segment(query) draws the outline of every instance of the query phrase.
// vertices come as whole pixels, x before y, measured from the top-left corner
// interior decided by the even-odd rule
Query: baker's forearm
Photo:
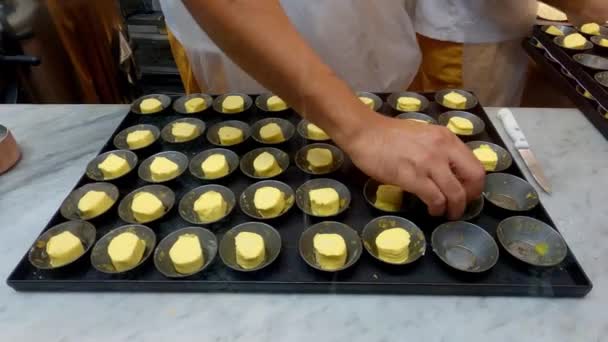
[[[338,143],[347,141],[375,115],[370,111],[360,110],[363,105],[353,94],[351,89],[329,69],[299,34],[291,23],[277,0],[235,0],[229,1],[207,0],[183,0],[194,18],[216,44],[237,64],[259,82],[285,100],[302,115],[325,129]],[[354,116],[350,113],[367,113]]]

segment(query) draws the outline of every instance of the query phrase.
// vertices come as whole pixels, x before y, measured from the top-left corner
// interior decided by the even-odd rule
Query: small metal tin
[[[40,235],[33,244],[30,249],[28,255],[29,262],[35,267],[42,270],[55,269],[59,269],[74,263],[87,253],[95,243],[96,235],[96,228],[90,223],[85,221],[75,220],[62,223],[52,227]],[[50,258],[46,251],[47,242],[54,236],[62,233],[66,230],[79,238],[83,246],[84,252],[79,257],[68,263],[54,268],[50,263]]]
[[[294,191],[290,186],[282,182],[274,180],[265,180],[258,182],[251,185],[244,190],[240,196],[239,203],[241,210],[248,216],[255,219],[266,220],[278,218],[288,212],[292,207],[294,203]],[[260,214],[256,208],[254,202],[255,192],[261,187],[274,187],[285,194],[285,205],[282,212],[279,215],[271,217],[265,217]]]
[[[543,50],[545,50],[544,46],[542,44],[537,38],[533,37],[531,37],[528,41],[530,45],[534,46],[536,48]]]
[[[156,236],[153,230],[143,225],[129,224],[113,229],[101,238],[94,246],[91,253],[91,263],[95,269],[103,273],[112,274],[118,274],[128,272],[143,264],[153,253],[156,243]],[[145,242],[145,250],[139,262],[131,268],[120,272],[115,269],[108,253],[108,247],[113,238],[125,232],[130,232],[138,236],[138,238]]]
[[[490,234],[480,227],[470,223],[462,221],[444,223],[437,227],[433,232],[431,236],[431,241],[434,253],[444,262],[451,267],[460,271],[466,272],[477,273],[484,272],[492,268],[497,262],[499,255],[498,247],[495,241]]]
[[[390,94],[388,98],[387,97],[387,102],[392,109],[396,112],[402,113],[407,112],[411,112],[398,109],[397,104],[398,99],[402,97],[412,97],[417,99],[421,101],[421,104],[419,109],[412,112],[423,112],[427,110],[431,102],[424,96],[418,93],[413,92],[409,92],[398,92]]]
[[[459,221],[468,221],[472,220],[476,218],[480,215],[483,210],[485,203],[484,197],[480,196],[479,198],[468,203],[465,209],[465,211],[461,218],[460,217]]]
[[[573,56],[574,61],[585,68],[595,72],[600,71],[608,71],[608,58],[591,54],[581,53],[583,54],[577,54]]]
[[[84,184],[83,186],[72,191],[63,202],[60,208],[60,212],[63,217],[69,220],[90,220],[102,215],[111,210],[118,199],[119,195],[119,191],[117,187],[111,183],[101,182]],[[105,193],[112,199],[113,203],[108,209],[103,212],[93,216],[87,217],[83,216],[78,208],[78,204],[81,198],[89,191],[100,191]]]
[[[564,75],[571,79],[576,80],[576,79],[566,68],[562,66],[560,69],[560,72]]]
[[[531,210],[539,204],[539,197],[537,191],[526,181],[518,177],[504,173],[494,173],[486,176],[485,187],[483,195],[487,200],[496,206],[505,210],[519,212]]]
[[[597,102],[595,98],[594,98],[592,94],[586,94],[587,92],[588,91],[581,86],[582,85],[577,84],[575,88],[578,94],[584,97],[589,100],[596,102]]]
[[[10,169],[20,160],[21,156],[21,152],[14,137],[11,132],[6,126],[0,125],[0,175],[4,173]]]
[[[295,158],[295,162],[298,168],[304,172],[313,175],[323,175],[332,173],[340,169],[344,162],[345,156],[341,149],[340,149],[334,145],[322,143],[316,143],[312,144],[306,145],[296,152]],[[321,170],[313,170],[310,165],[307,159],[307,154],[310,150],[315,148],[319,148],[326,149],[330,151],[332,155],[332,164],[325,169]]]
[[[279,115],[284,113],[291,109],[288,104],[286,109],[280,110],[279,111],[269,110],[267,104],[268,99],[277,94],[269,93],[264,93],[256,97],[255,102],[256,107],[262,111],[268,113],[274,113],[279,114]]]
[[[587,38],[590,38],[598,36],[608,36],[608,28],[605,27],[600,25],[600,35],[590,34],[582,31],[582,25],[581,25],[574,26],[578,32],[583,35]]]
[[[604,108],[602,105],[598,105],[598,109],[597,107],[598,112],[602,115],[603,118],[608,119],[608,109]]]
[[[131,105],[131,112],[141,115],[154,115],[159,114],[165,111],[171,104],[171,99],[169,96],[162,94],[150,94],[141,97],[135,100]],[[140,107],[142,101],[151,98],[155,98],[161,102],[162,109],[156,112],[152,113],[142,113]]]
[[[394,265],[404,265],[412,263],[424,255],[426,251],[426,242],[423,231],[412,222],[404,218],[396,216],[382,216],[374,219],[365,226],[362,232],[361,238],[363,242],[363,245],[369,254],[376,259],[382,262]],[[409,254],[407,259],[400,263],[391,262],[380,258],[379,255],[376,244],[376,238],[382,232],[392,228],[401,228],[406,230],[410,235],[410,243],[408,247]]]
[[[181,152],[173,151],[164,151],[151,156],[144,160],[140,165],[138,169],[138,176],[143,180],[150,183],[162,183],[170,181],[177,178],[182,175],[184,171],[188,168],[188,157]],[[164,157],[177,164],[178,168],[178,172],[172,177],[167,179],[159,180],[155,180],[153,179],[150,167],[156,157]]]
[[[236,204],[236,199],[234,193],[227,187],[215,184],[210,184],[208,185],[200,186],[186,193],[179,202],[179,215],[185,220],[190,223],[199,225],[202,224],[211,224],[222,220],[230,215]],[[211,221],[204,221],[200,219],[198,214],[194,210],[194,204],[200,196],[210,191],[215,191],[221,194],[227,206],[225,214],[223,216]]]
[[[311,226],[302,233],[299,240],[299,251],[302,258],[310,267],[323,272],[337,272],[345,270],[354,265],[359,259],[362,253],[362,244],[358,234],[354,229],[340,222],[328,221],[324,221]],[[345,241],[347,252],[347,258],[345,264],[340,268],[333,270],[322,269],[317,263],[314,251],[313,239],[316,234],[339,234]]]
[[[526,263],[536,266],[555,266],[561,263],[567,255],[567,246],[563,238],[555,229],[543,222],[530,217],[520,216],[514,216],[504,220],[498,225],[497,232],[498,241],[509,254],[518,259]]]
[[[91,179],[97,181],[108,181],[118,179],[123,177],[127,175],[134,169],[138,162],[138,158],[136,154],[131,151],[127,150],[113,150],[101,154],[94,158],[87,166],[86,171],[86,175]],[[129,171],[122,175],[117,177],[113,177],[105,178],[102,172],[97,166],[104,161],[111,154],[115,155],[126,160],[129,166]]]
[[[381,98],[375,94],[368,92],[359,91],[355,93],[357,97],[366,97],[372,99],[374,103],[373,110],[377,112],[382,108],[383,102]]]
[[[577,30],[573,27],[568,25],[541,25],[541,30],[545,33],[553,37],[557,37],[557,36],[547,32],[547,30],[550,26],[554,26],[564,35],[566,35],[577,32],[575,31]]]
[[[183,118],[171,122],[164,126],[161,132],[161,136],[163,140],[169,143],[185,143],[190,142],[202,136],[206,128],[205,124],[202,120],[194,118]],[[175,137],[172,132],[173,125],[179,123],[186,123],[194,125],[197,127],[197,135],[188,140],[182,141],[177,141]]]
[[[342,213],[349,208],[351,200],[351,195],[349,189],[343,184],[335,180],[326,178],[317,178],[304,182],[296,191],[296,201],[297,205],[305,214],[316,217],[327,217],[336,216]],[[312,210],[309,196],[309,192],[316,189],[320,189],[323,188],[332,188],[338,193],[340,204],[338,212],[333,215],[323,216],[315,215]]]
[[[114,138],[113,141],[114,146],[119,149],[130,150],[134,151],[143,149],[152,145],[157,141],[160,136],[160,130],[156,126],[148,124],[139,124],[127,128],[118,133]],[[142,147],[136,148],[130,148],[127,142],[127,138],[128,134],[138,130],[148,130],[153,134],[154,140],[148,145]]]
[[[210,127],[207,131],[207,140],[212,144],[216,146],[236,146],[241,144],[247,141],[251,134],[251,130],[249,125],[245,122],[234,120],[229,120],[220,122]],[[229,145],[225,145],[221,144],[218,131],[223,127],[233,127],[239,129],[243,132],[243,141],[235,144]]]
[[[473,131],[471,135],[463,135],[457,134],[460,138],[467,139],[472,138],[479,135],[485,131],[485,124],[483,120],[479,117],[469,112],[463,111],[449,111],[440,115],[438,119],[439,124],[447,127],[449,120],[453,117],[461,117],[467,119],[471,121],[473,125]]]
[[[267,145],[275,145],[282,144],[290,140],[294,136],[295,132],[295,126],[288,121],[284,119],[278,118],[265,118],[254,123],[251,128],[251,135],[253,139],[259,143]],[[279,126],[283,134],[284,140],[277,142],[270,142],[263,140],[260,134],[260,129],[266,125],[271,123],[275,123]]]
[[[406,112],[408,113],[403,113],[398,115],[397,117],[398,119],[407,120],[414,120],[423,121],[429,124],[437,124],[436,120],[430,116],[426,114],[417,112]]]
[[[565,36],[556,36],[553,40],[554,43],[563,49],[571,55],[587,51],[592,49],[594,44],[589,41],[586,41],[585,45],[581,48],[576,49],[570,48],[564,46],[564,40]]]
[[[225,115],[237,115],[246,112],[252,107],[253,101],[250,96],[242,93],[231,92],[233,93],[227,93],[216,97],[212,105],[214,110],[218,113]],[[222,106],[224,99],[229,96],[239,96],[243,98],[244,102],[244,108],[242,111],[235,113],[227,113],[223,112]]]
[[[267,224],[259,222],[245,222],[227,231],[221,239],[219,247],[219,254],[221,259],[225,265],[233,270],[241,272],[252,272],[260,270],[268,266],[275,261],[280,253],[282,246],[281,236],[278,231],[271,226]],[[258,234],[263,238],[265,247],[265,258],[264,262],[254,268],[248,269],[242,268],[236,261],[236,254],[235,237],[242,232],[249,232]]]
[[[240,161],[240,168],[243,173],[247,176],[254,179],[266,179],[273,178],[277,177],[283,173],[288,169],[289,165],[289,155],[283,151],[279,149],[270,147],[261,147],[253,150],[243,155]],[[276,159],[277,163],[281,169],[281,172],[271,177],[263,176],[256,175],[255,170],[253,165],[254,161],[258,156],[266,151]]]
[[[118,212],[121,219],[126,222],[134,224],[143,224],[159,220],[170,211],[175,203],[175,194],[171,189],[163,185],[154,184],[156,185],[150,185],[144,186],[133,191],[123,198],[119,205]],[[135,195],[141,192],[147,192],[157,197],[162,203],[165,210],[162,216],[151,221],[140,222],[136,220],[132,211],[131,206]]]
[[[492,149],[497,155],[498,159],[497,164],[495,169],[491,171],[486,172],[501,172],[511,167],[512,163],[512,157],[510,153],[504,148],[496,144],[484,141],[472,141],[465,144],[473,151],[483,145],[486,145]]]
[[[173,104],[173,110],[179,114],[190,115],[194,115],[199,114],[204,112],[208,109],[212,107],[213,99],[210,95],[202,93],[195,93],[189,95],[183,96],[177,99]],[[195,98],[201,98],[205,100],[205,108],[201,110],[194,112],[188,113],[185,107],[185,103],[190,100]]]
[[[373,179],[369,178],[364,185],[363,190],[363,194],[366,201],[369,205],[378,210],[387,213],[391,213],[402,212],[406,211],[406,205],[408,201],[406,199],[406,192],[403,192],[403,199],[401,209],[395,212],[389,211],[385,209],[376,206],[377,191],[378,187],[383,184]]]
[[[604,54],[608,54],[608,47],[601,45],[600,43],[602,39],[608,39],[608,35],[602,35],[598,36],[592,36],[590,39],[594,45],[594,48],[599,52]]]
[[[307,125],[312,122],[304,119],[298,123],[297,128],[299,135],[305,139],[318,142],[328,141],[332,139],[331,138],[325,139],[317,139],[309,136],[308,134]]]
[[[213,233],[206,229],[198,227],[185,227],[173,232],[160,241],[155,250],[153,259],[156,269],[165,276],[169,278],[182,278],[194,275],[203,271],[213,263],[217,254],[218,246],[217,239]],[[175,268],[169,254],[169,252],[179,237],[186,234],[192,234],[198,236],[203,257],[203,263],[202,267],[193,272],[186,274],[178,273]]]
[[[608,88],[608,71],[604,72],[601,72],[597,73],[594,75],[594,79],[601,85],[604,87]]]
[[[205,181],[218,180],[227,177],[235,171],[239,166],[239,158],[237,154],[227,149],[221,148],[212,148],[199,153],[192,158],[189,165],[189,170],[191,174],[195,177]],[[206,177],[202,169],[202,163],[209,157],[215,154],[220,154],[224,156],[228,165],[228,174],[222,177],[216,178],[210,178]]]
[[[455,111],[464,111],[472,109],[478,105],[478,99],[471,93],[467,91],[459,89],[445,89],[439,91],[435,93],[435,102],[441,106]],[[450,92],[454,92],[459,94],[465,97],[466,101],[465,108],[462,109],[458,108],[454,108],[446,106],[443,102],[444,96],[450,93]]]

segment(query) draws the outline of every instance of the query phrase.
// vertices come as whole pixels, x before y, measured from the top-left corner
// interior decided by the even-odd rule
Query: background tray
[[[133,271],[123,275],[113,276],[96,271],[90,264],[89,254],[64,270],[40,271],[29,264],[26,254],[13,271],[6,282],[18,291],[200,291],[356,293],[377,293],[448,295],[485,295],[580,297],[591,291],[592,284],[571,252],[561,264],[552,268],[541,268],[529,266],[518,261],[501,248],[499,260],[494,268],[482,274],[469,274],[453,270],[443,263],[432,251],[430,236],[434,228],[445,220],[428,217],[424,208],[403,216],[413,221],[424,231],[427,241],[427,252],[421,259],[410,265],[398,267],[381,264],[364,251],[358,263],[348,270],[334,274],[323,273],[310,268],[300,257],[297,246],[300,234],[307,227],[322,220],[306,216],[295,206],[284,217],[269,222],[282,235],[283,247],[277,260],[267,268],[253,273],[240,273],[229,269],[217,258],[206,271],[184,279],[168,279],[156,270],[152,258]],[[366,203],[363,196],[363,184],[368,179],[347,160],[339,172],[328,177],[339,180],[348,186],[352,195],[351,207],[335,220],[346,223],[359,232],[372,218],[383,215]],[[289,153],[292,159],[289,169],[276,179],[286,182],[294,189],[312,177],[297,169],[293,160],[296,151],[308,142],[296,134],[286,145],[280,147]],[[122,129],[138,123],[156,124],[159,128],[178,118],[185,116],[169,112],[158,116],[141,116],[129,113],[99,153],[115,149],[112,143],[113,136]],[[151,154],[166,150],[179,150],[191,158],[198,152],[212,147],[203,135],[196,144],[173,145],[157,142],[154,146],[137,153],[141,161]],[[157,223],[148,224],[157,234],[157,242],[176,229],[191,225],[180,217],[175,207]],[[494,236],[498,223],[508,216],[489,210],[487,205],[480,217],[470,221],[481,226]],[[112,212],[92,221],[97,229],[97,239],[114,228],[123,225],[114,206]],[[177,202],[187,191],[204,183],[187,172],[168,185],[175,191]],[[220,239],[228,229],[240,223],[251,220],[237,207],[227,221],[207,226]],[[486,131],[480,139],[494,142],[504,147],[503,142],[482,107],[479,105],[471,110],[485,121]],[[232,176],[220,183],[230,187],[237,196],[250,184],[255,183],[237,170]],[[137,178],[137,172],[133,172],[115,183],[120,187],[120,200],[131,191],[144,185],[144,181]],[[555,226],[541,204],[527,214]],[[270,116],[253,109],[238,118],[249,123]],[[195,116],[204,120],[209,127],[226,117],[212,112]],[[240,156],[259,145],[250,139],[247,143],[234,149]],[[436,119],[441,112],[440,107],[434,101],[426,112]],[[65,221],[57,211],[44,230]],[[286,117],[296,126],[300,117],[289,111],[278,116]],[[522,177],[522,173],[514,163],[506,172]],[[78,181],[76,188],[91,181],[85,176]],[[389,106],[385,103],[381,111],[389,113]],[[424,94],[432,102],[434,94]]]
[[[522,44],[530,57],[545,70],[552,80],[559,84],[566,94],[576,105],[585,116],[598,130],[608,140],[608,119],[604,117],[604,113],[599,112],[600,105],[608,111],[608,88],[605,88],[594,79],[594,73],[588,71],[574,61],[570,55],[560,47],[553,42],[553,36],[542,31],[541,26],[536,25],[533,31],[533,37],[543,44],[544,49],[535,47],[530,39],[525,39]],[[576,91],[576,85],[580,85],[591,93],[596,100],[586,98]],[[587,53],[602,55],[607,58],[608,56],[595,49]],[[557,61],[557,63],[548,59],[545,53],[551,54]],[[562,67],[570,73],[574,79],[567,76],[562,72]]]

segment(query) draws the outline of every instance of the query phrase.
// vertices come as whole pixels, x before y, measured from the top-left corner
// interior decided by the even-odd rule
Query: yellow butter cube
[[[385,230],[376,237],[375,241],[379,258],[387,262],[397,264],[405,262],[408,258],[409,253],[410,235],[405,229],[398,227]]]
[[[52,267],[58,267],[70,263],[80,257],[84,252],[84,248],[80,239],[72,233],[68,231],[65,231],[61,233],[51,237],[47,242],[45,250],[49,257],[49,262]]]
[[[198,126],[196,125],[184,122],[173,123],[172,127],[171,132],[176,142],[184,142],[189,141],[195,138],[200,134]]]
[[[235,237],[236,263],[244,269],[251,269],[261,265],[264,261],[266,256],[264,239],[258,234],[250,232],[240,232]]]
[[[485,171],[494,171],[496,168],[498,160],[498,156],[496,152],[488,145],[482,145],[477,148],[473,150],[473,152],[477,159],[481,162],[484,167]]]
[[[138,265],[142,258],[146,248],[145,241],[141,239],[135,234],[131,232],[124,232],[114,237],[110,242],[108,246],[108,254],[115,269],[119,272],[129,270]]]
[[[602,38],[601,40],[600,38],[599,45],[604,47],[608,47],[608,39],[604,38]]]
[[[230,145],[234,145],[239,143],[243,141],[244,137],[242,130],[234,127],[228,126],[223,126],[218,131],[218,136],[221,144],[229,146]]]
[[[273,177],[279,174],[283,171],[277,161],[275,157],[271,154],[267,152],[263,152],[256,157],[253,162],[253,166],[255,175],[261,177]]]
[[[587,42],[587,40],[585,37],[578,33],[574,33],[566,36],[563,41],[564,47],[571,49],[580,49],[584,48]]]
[[[114,153],[112,153],[106,157],[102,163],[98,164],[99,171],[101,171],[105,179],[110,179],[117,178],[124,175],[130,171],[130,167],[126,159],[122,158]]]
[[[79,201],[77,206],[80,213],[80,218],[85,219],[92,218],[100,215],[107,211],[114,204],[114,200],[106,193],[102,191],[95,191],[91,190],[93,191],[88,191],[85,195],[81,197]]]
[[[176,271],[181,274],[191,274],[202,268],[204,264],[204,257],[199,238],[194,234],[184,234],[179,236],[175,243],[172,246],[169,251],[169,256],[173,264]]]
[[[261,216],[266,218],[270,218],[278,216],[282,213],[285,208],[285,194],[276,188],[267,186],[257,189],[254,195],[254,205],[258,212]]]
[[[149,130],[136,130],[127,134],[126,141],[130,149],[138,149],[146,147],[150,145],[155,139],[153,133]]]
[[[185,107],[187,113],[194,113],[199,112],[205,109],[206,109],[207,105],[205,99],[200,97],[196,97],[188,100],[184,103],[184,107]]]
[[[374,109],[375,103],[373,99],[368,97],[362,96],[363,97],[359,97],[360,101],[365,105],[369,107],[370,109]]]
[[[169,159],[165,157],[155,157],[150,166],[151,177],[154,182],[160,182],[168,180],[173,178],[177,175],[179,171],[179,167],[176,163]]]
[[[455,134],[464,135],[472,135],[474,128],[472,121],[471,120],[461,117],[456,116],[451,118],[450,117],[447,127],[449,130]]]
[[[329,216],[336,215],[340,208],[340,200],[338,192],[332,188],[321,188],[309,191],[309,196],[311,208],[312,213],[317,216]]]
[[[327,270],[335,270],[344,266],[347,258],[347,250],[344,238],[338,234],[322,234],[318,233],[313,238],[313,248],[316,261],[320,268]]]
[[[268,143],[279,143],[285,140],[281,127],[276,123],[272,122],[265,125],[261,127],[259,133],[262,140]]]
[[[307,127],[307,133],[309,138],[315,140],[326,140],[330,138],[323,130],[314,124],[308,122]]]
[[[600,35],[600,25],[596,23],[587,23],[581,26],[581,31],[587,34],[592,35]]]
[[[390,185],[379,185],[376,192],[376,199],[374,203],[375,206],[380,209],[391,212],[396,212],[400,210],[402,206],[403,196],[403,191],[398,186]]]
[[[397,100],[397,109],[401,111],[419,111],[422,103],[420,99],[413,97],[399,97]]]
[[[211,155],[204,160],[201,165],[203,173],[207,179],[215,179],[223,177],[229,173],[229,166],[226,157],[222,154],[217,154]]]
[[[555,26],[554,25],[550,25],[545,31],[545,32],[554,36],[561,36],[565,34]]]
[[[138,222],[143,223],[150,222],[162,216],[165,212],[165,208],[162,202],[154,195],[150,193],[146,192],[140,192],[135,194],[131,205],[131,209],[134,217]]]
[[[314,172],[323,172],[328,170],[332,168],[333,162],[333,156],[332,152],[328,149],[324,148],[313,148],[308,150],[306,155],[306,159],[309,164],[309,169]]]
[[[430,122],[428,121],[423,120],[419,119],[415,119],[409,118],[411,119],[406,119],[407,121],[411,121],[424,124],[430,124]]]
[[[222,103],[222,111],[225,113],[235,113],[242,112],[244,109],[244,105],[245,103],[243,97],[236,95],[230,95],[226,97],[225,97]]]
[[[193,209],[197,213],[200,220],[204,222],[209,222],[218,220],[226,215],[227,209],[227,204],[223,197],[219,192],[213,191],[209,191],[202,194],[194,203]]]
[[[456,92],[452,91],[444,96],[443,101],[443,105],[449,108],[456,109],[465,109],[467,104],[467,100],[466,97]]]
[[[266,104],[269,111],[280,111],[284,110],[288,108],[287,104],[279,97],[275,95],[273,95],[267,99],[267,103]]]
[[[148,98],[141,101],[140,106],[140,110],[142,114],[150,114],[158,112],[162,110],[162,102],[155,98]]]

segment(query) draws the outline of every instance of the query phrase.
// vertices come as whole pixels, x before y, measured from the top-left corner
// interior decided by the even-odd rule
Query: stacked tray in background
[[[528,247],[513,244],[511,232],[526,231],[525,223],[509,222],[516,229],[507,230],[506,219],[521,216],[537,219],[547,234],[564,243],[533,189],[522,178],[522,172],[510,159],[504,144],[484,110],[471,93],[460,91],[467,99],[468,108],[460,112],[453,112],[439,104],[446,92],[434,94],[359,94],[374,99],[374,109],[384,114],[445,124],[450,115],[469,117],[475,126],[475,136],[461,137],[474,148],[480,144],[495,146],[500,155],[502,171],[487,178],[500,180],[486,187],[486,199],[469,208],[467,222],[448,223],[445,218],[428,217],[425,206],[413,196],[405,196],[404,207],[391,218],[370,203],[375,191],[368,191],[374,184],[345,157],[334,172],[323,175],[315,175],[300,167],[296,152],[316,142],[306,139],[299,116],[290,109],[274,112],[264,111],[267,94],[256,97],[257,106],[247,94],[246,111],[235,114],[220,113],[223,96],[215,97],[214,106],[193,114],[182,113],[184,97],[174,101],[161,95],[149,95],[162,99],[164,110],[155,114],[139,115],[139,99],[102,149],[100,155],[116,149],[115,142],[120,145],[122,131],[136,125],[151,125],[160,137],[149,147],[132,151],[135,156],[133,170],[125,176],[105,182],[118,189],[117,202],[106,214],[88,220],[94,227],[95,234],[88,233],[87,250],[95,243],[103,248],[95,248],[70,265],[56,269],[33,266],[46,256],[40,251],[44,244],[43,238],[53,227],[66,222],[75,211],[58,211],[32,245],[33,257],[24,256],[6,282],[13,288],[24,291],[209,291],[288,292],[385,293],[446,295],[486,295],[580,297],[590,292],[592,284],[570,250],[563,243],[559,249],[563,254],[554,266],[536,266],[521,261],[527,257],[521,253]],[[159,191],[169,190],[175,197],[167,199],[168,207],[173,207],[160,219],[144,224],[149,230],[141,228],[148,244],[144,256],[151,256],[129,272],[117,273],[91,265],[105,255],[105,244],[118,227],[138,229],[118,203],[127,200],[134,190],[150,185],[147,173],[135,170],[151,155],[174,150],[191,162],[202,152],[214,148],[216,126],[237,120],[253,128],[257,121],[278,118],[297,131],[288,141],[271,146],[286,153],[290,165],[271,181],[281,181],[298,198],[298,189],[310,182],[329,184],[342,183],[341,198],[351,195],[342,213],[332,218],[320,218],[305,214],[307,207],[295,205],[277,219],[263,220],[248,215],[247,203],[241,203],[248,187],[260,181],[247,175],[247,168],[235,169],[228,177],[206,182],[190,168],[173,180],[163,183]],[[179,229],[192,226],[207,228],[200,236],[206,244],[203,248],[209,257],[203,270],[187,277],[174,277],[158,269],[171,266],[157,260],[153,247],[172,243],[171,234]],[[349,267],[339,272],[327,272],[316,269],[314,260],[306,259],[311,247],[305,243],[308,228],[351,227],[342,231],[349,245]],[[221,221],[199,225],[184,215],[178,204],[192,190],[211,183],[234,194],[235,208]],[[231,259],[232,250],[225,251],[221,241],[234,239],[230,229],[255,229],[266,224],[277,230],[268,234],[269,256],[266,266],[256,271],[244,272]],[[411,261],[400,265],[384,263],[373,256],[373,236],[388,222],[394,222],[411,229],[417,248],[410,252]],[[176,120],[194,119],[203,134],[187,143],[170,143],[164,128]],[[252,137],[241,144],[222,147],[243,160],[248,152],[268,146],[257,140],[255,131],[250,132]],[[422,99],[421,113],[401,113],[395,109],[395,100],[402,95]],[[505,196],[502,204],[495,196],[514,189],[523,191],[518,195],[524,205],[516,211],[499,208],[513,199]],[[90,171],[80,179],[76,188],[94,183],[95,173]],[[479,254],[480,258],[470,258],[479,246],[491,246]],[[446,247],[446,239],[457,245],[459,253]],[[80,223],[79,230],[90,231],[89,224]],[[212,258],[218,249],[222,257]]]
[[[589,41],[587,48],[577,50],[567,49],[556,43],[556,37],[544,31],[551,25],[534,26],[533,36],[524,40],[522,45],[532,59],[546,70],[548,74],[564,91],[593,125],[608,139],[608,48],[598,45],[599,38],[608,38],[608,27],[601,27],[603,36],[592,36],[584,34]],[[568,25],[555,24],[564,34],[576,33],[578,28]],[[574,57],[579,54],[585,54],[597,56],[594,67],[589,66],[589,57]],[[584,61],[586,66],[577,61]]]

